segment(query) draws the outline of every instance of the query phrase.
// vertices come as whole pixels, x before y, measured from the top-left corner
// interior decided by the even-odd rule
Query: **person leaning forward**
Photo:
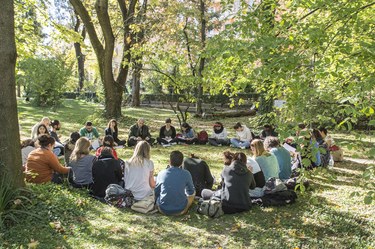
[[[149,143],[151,145],[154,143],[155,139],[151,137],[148,126],[144,124],[145,122],[143,118],[140,118],[137,122],[137,123],[130,127],[130,131],[129,135],[128,144],[129,147],[134,146],[140,141],[145,141]]]

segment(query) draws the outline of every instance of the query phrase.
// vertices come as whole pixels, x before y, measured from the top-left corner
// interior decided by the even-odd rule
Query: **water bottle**
[[[329,161],[328,168],[331,169],[334,167],[334,161],[332,155],[330,155],[330,160]]]

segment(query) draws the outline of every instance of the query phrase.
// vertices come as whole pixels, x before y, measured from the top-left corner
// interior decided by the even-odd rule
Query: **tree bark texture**
[[[124,42],[128,42],[124,46],[123,57],[123,62],[116,80],[114,78],[112,61],[115,45],[115,40],[108,12],[108,0],[96,0],[95,7],[96,15],[98,19],[100,28],[100,32],[104,38],[104,42],[102,43],[95,28],[94,23],[87,9],[80,0],[69,0],[75,11],[79,16],[85,27],[91,43],[96,55],[99,67],[101,79],[104,87],[105,105],[105,116],[108,118],[117,118],[121,116],[121,105],[128,72],[128,65],[131,58],[129,49],[131,48],[131,43],[132,39],[127,39],[132,36],[130,26],[134,17],[134,11],[137,0],[130,0],[127,7],[125,1],[118,0],[118,1],[124,22]]]
[[[7,177],[11,180],[12,184],[16,187],[24,185],[21,157],[19,128],[17,110],[16,88],[15,79],[15,66],[17,55],[16,51],[14,27],[14,9],[13,0],[3,0],[0,10],[0,90],[0,125],[4,131],[0,133],[0,177]]]
[[[196,113],[198,114],[202,114],[203,112],[202,106],[203,100],[202,101],[203,93],[203,85],[202,87],[203,72],[205,64],[205,58],[202,54],[203,54],[206,46],[206,19],[205,15],[206,11],[205,0],[201,0],[199,1],[200,7],[199,5],[200,15],[200,21],[201,26],[200,28],[201,42],[201,56],[200,56],[198,72],[199,82],[197,88],[197,92]]]
[[[85,62],[85,55],[82,53],[81,44],[80,42],[75,42],[74,45],[77,62],[78,70],[78,77],[79,75],[78,84],[78,92],[81,92],[82,88],[83,89],[85,77],[85,70],[84,66]],[[81,24],[81,22],[78,15],[76,13],[75,15],[76,19],[76,23],[74,28],[75,32],[79,32]],[[82,43],[85,39],[86,33],[85,27],[83,26],[81,34],[82,38]]]

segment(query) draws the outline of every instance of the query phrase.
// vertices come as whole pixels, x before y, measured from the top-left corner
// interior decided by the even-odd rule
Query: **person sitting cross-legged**
[[[271,136],[267,136],[264,142],[264,148],[272,154],[275,155],[278,162],[279,169],[279,173],[278,175],[280,180],[285,180],[290,178],[292,171],[292,167],[291,156],[288,150],[287,151],[284,147],[280,146],[280,142],[278,138]]]
[[[230,141],[232,147],[234,147],[244,149],[249,148],[250,144],[250,142],[254,139],[250,130],[246,125],[243,125],[239,122],[235,124],[233,128],[237,131],[236,132],[237,137],[235,138],[231,138]]]
[[[117,146],[123,146],[127,143],[126,142],[125,140],[120,140],[118,137],[118,124],[116,120],[115,119],[111,119],[108,124],[106,129],[105,130],[105,135],[111,135],[113,137],[114,141],[114,145]]]
[[[155,192],[156,205],[157,205],[160,212],[167,215],[182,215],[186,213],[193,202],[195,194],[195,190],[191,175],[188,171],[181,168],[181,166],[183,163],[183,154],[179,151],[172,151],[170,155],[170,166],[166,169],[162,171],[158,174],[156,183]]]
[[[169,146],[178,142],[178,140],[176,137],[176,133],[175,126],[174,128],[171,124],[171,119],[169,118],[167,118],[165,122],[165,125],[160,128],[159,136],[157,139],[158,143],[164,146]]]
[[[138,119],[137,123],[130,127],[130,131],[129,136],[128,143],[127,143],[129,147],[134,146],[140,141],[145,141],[149,143],[151,145],[154,143],[155,139],[151,137],[151,135],[149,131],[149,128],[146,124],[145,126],[145,121],[143,118],[139,118],[141,119]]]
[[[226,129],[221,122],[215,122],[215,124],[213,126],[213,130],[211,136],[208,140],[209,144],[215,146],[229,145],[230,143],[229,139],[227,137],[227,131]]]

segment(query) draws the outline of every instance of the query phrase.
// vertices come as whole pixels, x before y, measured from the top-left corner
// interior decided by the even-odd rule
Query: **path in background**
[[[361,164],[375,164],[375,160],[373,159],[364,159],[356,158],[344,157],[344,161],[345,160]]]

